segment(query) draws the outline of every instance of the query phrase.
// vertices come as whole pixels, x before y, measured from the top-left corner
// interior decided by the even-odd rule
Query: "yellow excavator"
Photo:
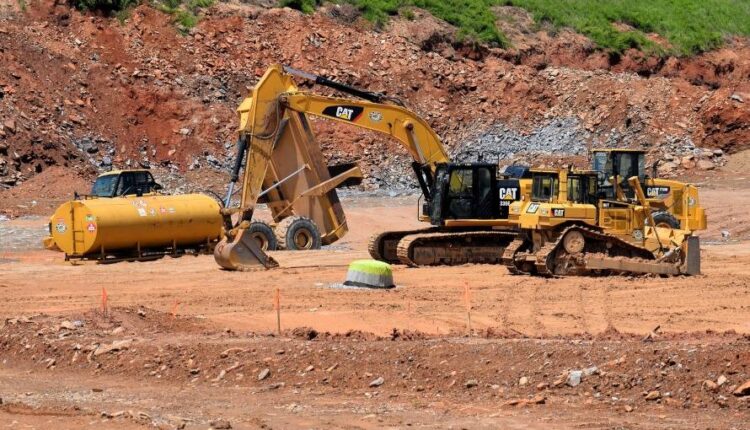
[[[692,275],[700,273],[699,239],[690,229],[657,223],[638,176],[631,176],[626,182],[635,196],[634,201],[629,200],[618,179],[611,177],[608,181],[613,184],[616,199],[607,199],[607,188],[600,185],[601,171],[532,169],[532,191],[530,200],[511,204],[510,217],[520,228],[519,236],[504,251],[503,262],[512,274],[526,273],[553,276],[602,274],[629,274]]]
[[[413,159],[412,166],[424,198],[419,219],[433,225],[425,229],[386,232],[374,236],[369,243],[370,255],[379,260],[416,266],[441,264],[500,263],[504,248],[516,237],[515,226],[508,221],[508,207],[529,191],[530,180],[525,178],[527,170],[515,168],[512,175],[499,174],[497,162],[453,163],[438,136],[422,118],[405,108],[400,101],[382,94],[363,90],[288,67],[271,66],[238,108],[240,120],[237,160],[227,196],[227,208],[245,158],[240,207],[223,209],[225,220],[225,236],[215,248],[215,259],[224,269],[237,270],[276,266],[275,261],[263,252],[252,232],[254,210],[263,189],[272,190],[274,216],[283,215],[290,203],[283,195],[318,196],[309,206],[321,214],[316,223],[329,223],[332,237],[340,237],[347,229],[339,201],[331,192],[346,180],[361,174],[355,167],[332,178],[326,176],[319,147],[316,143],[307,116],[312,115],[389,135],[404,146]],[[294,80],[295,76],[359,98],[349,100],[300,91]],[[275,191],[294,181],[298,182],[294,192],[275,195]],[[311,181],[301,180],[297,166],[313,166],[302,170],[314,173]],[[288,157],[279,156],[280,151],[288,153]],[[284,160],[274,164],[272,160]]]

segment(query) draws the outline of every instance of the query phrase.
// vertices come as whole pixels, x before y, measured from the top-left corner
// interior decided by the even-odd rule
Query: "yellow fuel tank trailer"
[[[86,199],[66,202],[57,209],[50,221],[50,231],[55,244],[65,253],[67,258],[83,258],[106,259],[114,256],[138,258],[150,254],[176,253],[180,250],[212,247],[221,235],[222,219],[218,202],[209,196],[197,194],[171,196],[163,195],[152,195]]]

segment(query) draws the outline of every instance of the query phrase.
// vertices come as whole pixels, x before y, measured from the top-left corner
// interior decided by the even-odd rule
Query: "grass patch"
[[[507,46],[507,39],[497,28],[495,24],[496,17],[491,10],[489,0],[340,0],[349,3],[358,8],[365,18],[382,27],[391,17],[402,13],[407,17],[414,14],[409,8],[416,7],[429,11],[437,17],[457,27],[459,31],[458,38],[483,42],[498,46]]]
[[[116,18],[121,25],[125,24],[125,21],[131,17],[133,8],[128,8],[121,10],[114,13],[115,18]]]
[[[322,2],[321,0],[281,0],[279,4],[281,8],[282,7],[289,7],[294,9],[299,10],[306,14],[312,14],[315,10]]]
[[[653,53],[693,54],[717,48],[731,35],[750,36],[750,1],[746,0],[332,0],[339,3],[348,3],[354,5],[364,17],[378,25],[383,25],[392,17],[399,14],[410,20],[410,7],[418,7],[426,10],[458,28],[460,37],[500,46],[507,46],[507,39],[495,26],[497,18],[492,11],[493,6],[512,5],[531,11],[537,23],[550,23],[555,27],[569,27],[589,37],[601,48],[618,54],[629,48],[637,48]],[[280,4],[310,13],[324,0],[281,0]],[[645,33],[661,34],[672,46],[672,50],[665,50],[650,40]],[[633,31],[619,31],[612,23],[622,23],[631,26]]]
[[[691,54],[706,51],[719,47],[728,35],[739,35],[750,36],[750,3],[746,0],[545,0],[509,0],[502,3],[518,6],[528,10],[533,14],[536,21],[547,21],[558,27],[570,27],[588,36],[600,46],[618,52],[631,47],[649,50],[655,47],[645,36],[645,33],[657,33],[667,39],[673,47],[675,54]],[[611,23],[620,22],[633,27],[635,31],[625,32],[618,31]]]
[[[130,9],[136,6],[139,2],[139,0],[71,0],[71,3],[77,8],[84,11],[98,11],[108,16],[112,16],[118,12]]]
[[[193,28],[198,23],[199,19],[194,13],[189,10],[179,10],[176,15],[176,22],[182,27],[186,29]]]
[[[174,16],[174,21],[178,26],[181,32],[185,33],[188,30],[196,26],[200,20],[199,13],[201,9],[211,7],[215,2],[215,0],[189,0],[186,2],[182,0],[160,0],[156,5],[156,9]]]

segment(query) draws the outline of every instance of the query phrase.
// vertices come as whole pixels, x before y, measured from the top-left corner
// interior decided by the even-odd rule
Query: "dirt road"
[[[703,275],[689,278],[626,277],[549,279],[510,276],[503,267],[477,265],[423,269],[395,268],[396,290],[380,291],[341,288],[348,262],[366,256],[365,245],[370,232],[418,225],[412,199],[365,199],[346,203],[352,233],[330,249],[306,253],[277,252],[280,270],[238,273],[219,271],[211,256],[168,258],[153,262],[70,266],[56,253],[39,250],[5,250],[0,257],[0,317],[7,322],[0,331],[0,396],[6,404],[0,410],[0,421],[47,429],[50,422],[68,429],[106,424],[106,428],[139,428],[149,426],[207,428],[210,421],[224,416],[236,428],[372,428],[413,426],[431,428],[607,428],[747,428],[749,398],[731,395],[750,375],[750,248],[741,228],[750,216],[737,209],[750,202],[750,193],[725,188],[702,193],[713,225],[704,238]],[[276,317],[272,306],[275,289],[280,288],[283,337],[274,336]],[[104,319],[94,311],[100,304],[102,287],[106,287],[113,315]],[[574,388],[566,382],[571,370],[598,367]],[[467,337],[467,314],[463,294],[465,284],[471,288],[471,337]],[[130,342],[124,349],[96,353],[116,341]],[[15,228],[36,230],[31,220],[14,220]],[[716,382],[721,375],[728,380],[715,389],[704,381]],[[66,322],[80,321],[81,327],[60,328]],[[736,232],[725,242],[720,230]],[[257,379],[266,367],[271,376]],[[658,326],[657,335],[642,340]],[[382,376],[384,384],[369,386]]]

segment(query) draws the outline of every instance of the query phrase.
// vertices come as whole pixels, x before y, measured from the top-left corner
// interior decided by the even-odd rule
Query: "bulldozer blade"
[[[701,272],[700,245],[700,241],[698,236],[689,236],[684,244],[685,252],[684,250],[685,258],[685,263],[682,272],[687,275],[699,275]]]
[[[228,242],[226,237],[219,242],[215,248],[214,253],[215,260],[223,269],[230,270],[244,270],[267,269],[278,267],[278,263],[261,249],[258,243],[253,239],[251,235],[247,234],[245,229],[240,229],[238,233],[231,242]]]

